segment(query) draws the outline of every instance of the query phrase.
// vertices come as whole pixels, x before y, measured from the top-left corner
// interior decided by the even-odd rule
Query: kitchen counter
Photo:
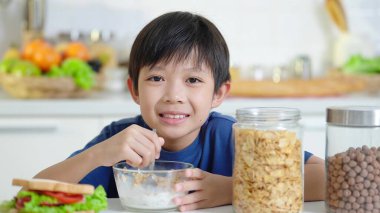
[[[323,201],[320,201],[316,202],[305,202],[304,205],[303,213],[318,213],[325,212],[324,202]],[[219,213],[232,213],[233,211],[232,205],[228,205],[228,206],[215,207],[215,208],[202,209],[193,211],[188,211],[188,213],[214,213],[212,212]],[[122,207],[118,198],[108,199],[108,208],[106,211],[102,211],[105,213],[109,213],[126,212]]]
[[[127,91],[117,92],[101,92],[93,94],[91,97],[82,99],[31,100],[14,99],[9,96],[0,90],[0,116],[31,116],[35,115],[42,116],[54,115],[59,116],[75,115],[84,116],[98,115],[111,116],[135,115],[140,113],[139,106],[135,104]],[[234,115],[237,108],[259,106],[267,106],[265,107],[275,106],[299,108],[303,114],[313,115],[314,114],[321,115],[325,113],[325,109],[329,106],[354,105],[376,105],[380,106],[380,96],[369,96],[361,94],[355,94],[346,96],[332,97],[302,98],[240,98],[230,97],[225,100],[222,105],[214,110],[227,114]]]

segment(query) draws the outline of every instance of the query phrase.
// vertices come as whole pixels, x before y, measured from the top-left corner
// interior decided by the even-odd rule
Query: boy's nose
[[[165,93],[164,98],[164,102],[171,103],[184,103],[185,97],[183,90],[180,85],[176,84],[177,85],[172,85],[167,87]]]
[[[184,98],[183,98],[179,95],[171,94],[173,95],[165,95],[164,100],[165,102],[170,103],[184,103]]]

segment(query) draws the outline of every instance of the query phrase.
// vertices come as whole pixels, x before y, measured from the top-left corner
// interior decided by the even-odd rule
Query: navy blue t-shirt
[[[234,145],[233,141],[232,126],[236,121],[234,118],[215,112],[211,112],[208,118],[201,128],[199,135],[191,145],[180,151],[172,152],[162,149],[160,155],[160,160],[179,161],[190,163],[195,167],[211,173],[227,176],[232,176],[233,163],[234,159]],[[71,157],[111,137],[131,125],[134,124],[150,129],[143,120],[141,115],[134,117],[120,120],[112,123],[104,128],[99,135],[87,144],[84,148],[73,153],[70,157]],[[98,167],[92,171],[79,182],[89,184],[96,186],[101,185],[106,189],[107,197],[112,198],[118,197],[115,181],[114,182],[112,167]],[[312,154],[306,151],[304,158],[306,162]]]

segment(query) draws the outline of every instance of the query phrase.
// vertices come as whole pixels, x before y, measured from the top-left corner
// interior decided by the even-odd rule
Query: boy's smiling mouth
[[[170,124],[177,124],[181,123],[187,119],[190,115],[185,113],[175,112],[167,112],[163,113],[159,113],[160,118],[162,119],[159,119],[165,123]]]

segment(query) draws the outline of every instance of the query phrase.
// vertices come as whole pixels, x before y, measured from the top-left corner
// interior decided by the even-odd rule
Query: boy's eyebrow
[[[183,69],[186,71],[192,71],[200,72],[204,71],[200,68],[202,67],[197,66],[195,67],[191,67]]]
[[[185,71],[189,71],[201,72],[205,71],[200,68],[202,67],[196,66],[194,67],[190,67],[182,69]],[[157,65],[153,66],[151,66],[149,70],[150,71],[158,71],[165,70],[165,68],[161,66]]]

